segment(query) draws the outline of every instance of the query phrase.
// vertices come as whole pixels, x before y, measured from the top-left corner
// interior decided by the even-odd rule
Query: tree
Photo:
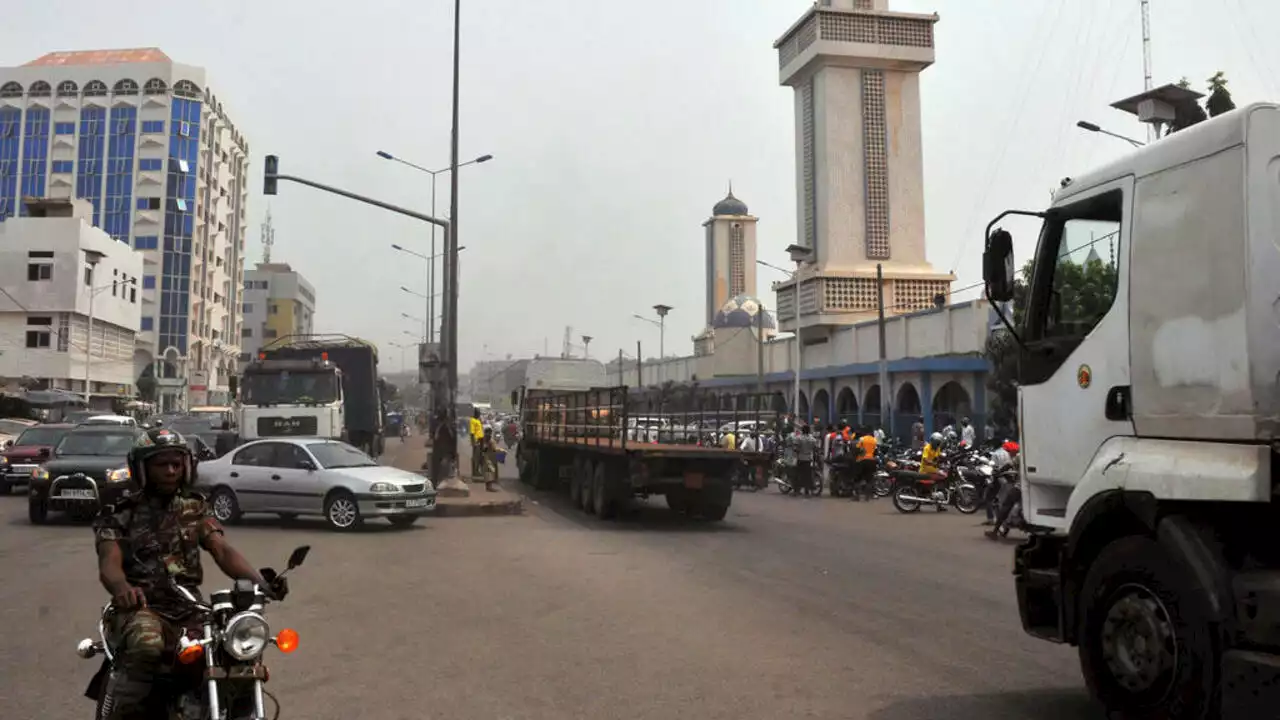
[[[1237,107],[1227,88],[1227,80],[1224,72],[1218,70],[1207,82],[1209,95],[1203,108],[1193,100],[1188,100],[1175,104],[1175,119],[1169,123],[1168,132],[1173,133],[1190,127],[1211,117],[1216,117]],[[1184,76],[1177,84],[1180,88],[1189,89],[1192,83]]]
[[[1205,105],[1210,117],[1215,117],[1236,108],[1235,104],[1227,87],[1227,81],[1224,72],[1218,71],[1208,81],[1210,93]]]

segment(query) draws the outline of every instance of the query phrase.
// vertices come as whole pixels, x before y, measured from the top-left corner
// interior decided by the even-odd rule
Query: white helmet
[[[944,438],[941,432],[934,432],[930,437],[930,444],[935,446],[939,445],[943,442]]]

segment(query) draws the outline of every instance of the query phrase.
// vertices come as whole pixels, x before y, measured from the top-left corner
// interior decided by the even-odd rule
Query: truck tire
[[[577,507],[581,507],[582,500],[581,496],[582,490],[582,484],[581,480],[582,472],[582,458],[575,458],[573,469],[569,484],[569,495],[571,504]]]
[[[1090,692],[1115,720],[1198,720],[1213,717],[1219,704],[1222,647],[1217,623],[1212,620],[1207,597],[1185,570],[1154,539],[1132,536],[1116,540],[1104,548],[1091,565],[1080,589],[1078,649],[1082,672]]]
[[[591,481],[592,493],[592,512],[598,519],[605,520],[611,519],[615,515],[616,505],[616,499],[606,473],[606,465],[603,461],[595,464]]]
[[[727,483],[723,485],[713,485],[704,488],[696,494],[696,513],[707,521],[720,521],[725,518],[732,501],[732,486]]]
[[[684,515],[688,514],[691,508],[691,500],[690,493],[683,487],[670,487],[664,495],[666,503],[671,511],[679,515]]]

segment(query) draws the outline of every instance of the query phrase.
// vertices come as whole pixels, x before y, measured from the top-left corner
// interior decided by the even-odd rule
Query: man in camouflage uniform
[[[148,702],[153,682],[171,661],[178,638],[194,620],[189,604],[172,587],[177,583],[198,595],[202,579],[201,548],[209,552],[221,570],[230,578],[249,579],[267,589],[268,585],[248,561],[224,539],[223,527],[214,519],[204,497],[193,489],[196,461],[184,437],[170,430],[157,427],[140,436],[127,458],[131,476],[141,490],[114,506],[105,508],[93,524],[99,562],[100,581],[111,596],[114,608],[108,631],[117,652],[115,670],[107,680],[102,720],[117,720],[163,717],[163,708],[151,708]]]

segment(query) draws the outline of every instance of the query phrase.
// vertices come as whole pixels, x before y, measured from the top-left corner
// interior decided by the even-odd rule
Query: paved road
[[[298,629],[302,647],[290,657],[274,656],[272,688],[285,704],[284,718],[529,718],[624,718],[640,720],[815,717],[887,720],[1081,720],[1098,716],[1086,702],[1072,650],[1026,639],[1019,627],[1011,592],[1009,548],[981,539],[975,518],[927,513],[903,518],[884,501],[868,506],[830,499],[793,499],[771,493],[738,496],[727,522],[713,527],[677,520],[654,502],[619,523],[600,524],[552,497],[536,494],[525,517],[433,520],[403,531],[379,525],[351,535],[334,535],[314,523],[257,522],[230,529],[229,538],[260,564],[280,563],[295,544],[313,545],[309,563],[296,574],[290,600],[271,609],[273,625]],[[91,631],[101,599],[88,529],[72,525],[30,527],[25,520],[25,497],[0,497],[0,651],[0,704],[7,719],[88,717],[91,705],[79,695],[95,666],[74,656],[74,642]],[[210,587],[222,585],[219,571],[209,568]]]

